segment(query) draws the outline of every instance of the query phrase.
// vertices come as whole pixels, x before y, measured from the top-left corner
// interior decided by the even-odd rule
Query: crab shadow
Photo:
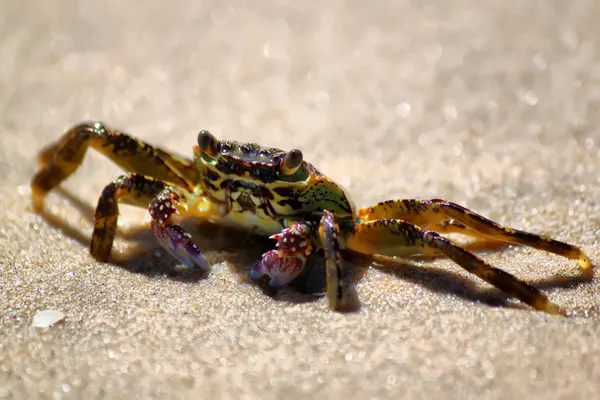
[[[309,257],[307,264],[300,276],[282,289],[269,288],[267,276],[254,281],[249,278],[250,270],[264,252],[274,248],[275,240],[252,235],[247,232],[192,220],[181,223],[190,233],[196,243],[200,244],[210,264],[222,263],[241,277],[241,282],[258,286],[265,294],[279,301],[294,303],[303,303],[316,301],[325,295],[326,289],[325,260],[322,251],[317,251]],[[356,306],[349,311],[357,311],[360,307],[354,285],[360,282],[371,267],[402,280],[416,284],[430,291],[459,297],[472,302],[478,302],[497,307],[524,307],[509,301],[510,297],[496,288],[482,288],[476,284],[477,277],[464,277],[451,271],[427,265],[421,265],[423,261],[433,261],[442,257],[417,257],[418,264],[411,261],[367,256],[352,252],[345,252],[344,257],[345,278]],[[152,277],[167,276],[171,279],[184,282],[196,282],[207,277],[203,271],[181,272],[177,267],[181,265],[160,246],[147,225],[117,231],[117,237],[134,243],[123,254],[114,252],[109,263],[135,273],[139,273]],[[549,278],[527,282],[538,289],[571,288],[590,282],[591,277],[556,275]],[[52,213],[44,211],[41,215],[48,224],[78,242],[87,249],[90,242],[90,237]],[[89,223],[93,225],[94,208],[63,188],[56,188],[57,192],[68,201]],[[467,250],[477,252],[483,251],[496,252],[504,250],[508,245],[496,242],[477,242],[464,246]]]
[[[148,224],[117,230],[116,240],[127,242],[126,249],[121,252],[113,250],[109,263],[134,273],[139,273],[152,277],[167,276],[177,281],[192,282],[206,278],[206,273],[200,270],[184,271],[178,268],[181,264],[160,246]],[[200,244],[208,260],[212,264],[235,260],[226,264],[233,264],[235,269],[249,273],[251,266],[246,266],[250,257],[255,257],[254,261],[260,259],[261,251],[265,251],[274,245],[274,241],[265,238],[255,237],[245,232],[218,226],[190,219],[182,222],[182,226],[190,232],[194,241]],[[42,218],[51,226],[82,245],[87,251],[90,243],[91,237],[58,216],[44,210],[41,214]],[[60,187],[55,189],[58,194],[69,202],[86,221],[89,225],[93,225],[94,207],[78,198],[68,191]],[[120,212],[125,212],[129,206],[120,207]]]
[[[474,275],[465,276],[435,266],[423,265],[423,262],[433,261],[441,257],[422,257],[417,259],[419,264],[407,260],[383,259],[371,260],[373,268],[402,280],[416,284],[432,292],[456,296],[468,301],[482,303],[494,307],[527,308],[524,304],[511,302],[512,297],[498,289],[490,286],[482,287],[478,284],[481,280]],[[561,288],[565,289],[578,287],[591,281],[591,277],[583,276],[555,275],[551,277],[526,282],[541,291]]]

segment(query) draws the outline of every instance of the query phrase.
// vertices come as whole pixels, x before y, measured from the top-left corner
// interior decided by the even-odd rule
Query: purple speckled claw
[[[302,270],[306,262],[306,257],[300,255],[279,257],[277,250],[271,250],[263,254],[260,262],[255,264],[250,273],[251,279],[257,279],[264,275],[268,275],[271,279],[269,283],[269,287],[280,287],[288,283],[298,276]]]
[[[276,247],[280,256],[290,256],[299,254],[301,255],[308,256],[312,251],[312,229],[308,222],[299,222],[290,226],[279,233],[271,236],[270,238],[277,240]]]
[[[271,238],[277,240],[277,250],[272,250],[263,254],[261,259],[252,269],[250,275],[251,279],[257,279],[264,275],[268,275],[271,279],[269,283],[270,287],[280,287],[290,282],[298,276],[304,267],[306,263],[308,255],[312,252],[312,227],[307,221],[301,221],[290,226],[279,233],[271,236]]]
[[[191,235],[178,225],[172,224],[161,225],[153,220],[152,225],[152,229],[157,239],[168,252],[190,269],[194,269],[198,267],[205,271],[209,271],[211,267],[199,248],[195,245],[191,239]]]
[[[185,199],[177,193],[175,188],[167,188],[157,195],[152,201],[149,208],[149,213],[152,218],[151,224],[154,235],[164,248],[173,256],[184,264],[188,269],[194,269],[198,267],[205,271],[209,271],[211,269],[209,264],[198,247],[193,242],[190,234],[181,227],[173,222],[173,216],[178,214],[178,207],[182,209],[182,203]]]

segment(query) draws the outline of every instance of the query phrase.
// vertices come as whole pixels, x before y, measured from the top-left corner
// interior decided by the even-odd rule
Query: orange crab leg
[[[117,220],[119,212],[118,202],[138,206],[147,207],[155,196],[165,189],[166,184],[160,181],[150,179],[139,175],[132,174],[128,176],[121,176],[105,187],[98,201],[94,216],[94,229],[92,235],[90,247],[90,252],[93,257],[100,261],[105,262],[109,259],[117,227]]]
[[[593,266],[588,256],[577,247],[543,236],[502,226],[457,204],[447,201],[438,199],[428,200],[398,200],[382,202],[371,207],[360,209],[357,214],[362,221],[369,221],[388,218],[405,220],[423,228],[428,228],[439,233],[460,233],[476,237],[523,245],[569,258],[577,261],[583,273],[587,276],[591,276],[593,272]]]
[[[121,132],[109,128],[99,122],[86,122],[70,128],[61,139],[42,150],[40,156],[41,169],[34,177],[31,183],[32,189],[32,198],[34,210],[39,211],[43,208],[43,199],[45,195],[75,171],[83,161],[87,150],[90,146],[106,156],[126,171],[152,177],[173,185],[191,189],[196,179],[197,173],[191,161],[181,157],[174,156],[159,148],[155,147]]]
[[[443,254],[463,268],[506,293],[517,298],[535,309],[554,314],[565,315],[564,311],[557,305],[549,301],[547,297],[537,289],[518,279],[512,275],[490,265],[481,259],[434,232],[421,229],[412,223],[396,219],[380,219],[359,223],[346,230],[345,235],[346,248],[365,254],[377,254],[391,256],[403,256],[419,254],[430,255],[436,255]]]

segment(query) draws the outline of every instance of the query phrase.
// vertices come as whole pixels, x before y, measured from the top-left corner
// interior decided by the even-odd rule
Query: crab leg
[[[118,177],[114,182],[105,187],[99,199],[94,218],[94,227],[90,249],[91,255],[100,261],[108,261],[117,227],[117,220],[119,212],[118,204],[122,203],[142,207],[149,207],[149,212],[152,218],[152,228],[156,237],[164,248],[189,268],[194,268],[198,266],[203,269],[208,270],[210,266],[196,245],[192,242],[191,237],[183,228],[173,222],[173,214],[180,214],[187,213],[186,197],[201,201],[205,199],[201,196],[197,198],[190,197],[183,189],[169,187],[164,182],[135,174]]]
[[[512,275],[490,265],[481,259],[434,232],[421,229],[412,223],[397,219],[379,219],[355,224],[351,229],[346,229],[344,233],[346,248],[365,254],[378,254],[392,256],[403,256],[419,254],[430,255],[445,255],[467,271],[475,275],[506,293],[539,310],[554,314],[565,315],[563,310],[555,304],[549,301],[545,295],[537,289],[518,279]]]
[[[358,211],[359,218],[363,221],[370,221],[385,218],[399,219],[410,222],[422,228],[429,228],[439,233],[460,233],[490,240],[494,240],[523,245],[562,256],[577,261],[583,273],[590,276],[593,272],[593,266],[587,255],[577,247],[543,236],[502,226],[457,204],[447,201],[438,199],[428,200],[411,200],[404,200],[386,201]]]
[[[178,186],[191,189],[196,176],[196,172],[191,161],[180,157],[174,156],[159,148],[150,145],[121,132],[109,128],[99,122],[87,122],[72,127],[58,141],[42,150],[40,154],[41,169],[34,177],[31,183],[33,207],[35,211],[41,211],[43,207],[43,199],[45,195],[75,171],[83,161],[87,150],[90,146],[106,156],[126,171],[153,177],[159,180]]]
[[[345,282],[343,278],[342,257],[340,251],[340,227],[336,218],[331,212],[324,210],[323,215],[318,230],[319,237],[325,252],[326,262],[327,288],[327,294],[329,301],[330,308],[337,311],[352,311],[356,309],[356,301],[354,292],[350,286]]]
[[[128,204],[146,208],[154,198],[167,187],[164,182],[147,178],[143,176],[134,174],[121,176],[105,187],[98,201],[94,216],[94,228],[91,241],[90,252],[93,257],[100,261],[105,262],[109,259],[117,226],[117,220],[119,212],[118,203]]]

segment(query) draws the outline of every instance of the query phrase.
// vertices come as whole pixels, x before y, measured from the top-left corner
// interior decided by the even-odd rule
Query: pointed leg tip
[[[341,313],[352,313],[360,311],[360,302],[357,297],[352,299],[343,300],[332,303],[330,300],[330,307],[333,311]]]
[[[350,304],[338,303],[335,307],[331,307],[333,311],[345,314],[348,313],[352,313],[357,312],[360,310],[360,306],[357,302],[357,304]]]
[[[567,312],[564,309],[553,303],[549,303],[547,308],[546,311],[551,314],[556,315],[562,316],[563,317],[567,317],[569,316]]]
[[[32,209],[34,213],[39,214],[43,213],[44,209],[44,205],[43,201],[38,201],[34,200],[33,202],[32,200]]]
[[[341,292],[338,292],[337,287],[329,287],[327,293],[330,308],[334,311],[342,313],[350,313],[360,311],[360,301],[355,285],[343,284]]]
[[[91,249],[90,248],[90,252],[93,258],[97,261],[101,263],[108,263],[111,257],[111,253],[109,251],[108,254],[104,253],[96,253]]]
[[[537,310],[545,312],[549,314],[562,316],[564,317],[568,317],[568,313],[561,307],[545,298],[537,301],[532,304],[532,307]]]
[[[44,209],[44,195],[39,193],[34,189],[32,190],[31,199],[31,203],[32,209],[35,213],[39,214],[43,213]]]
[[[580,268],[585,277],[593,277],[593,265],[591,261],[587,255],[582,255],[577,261]]]

